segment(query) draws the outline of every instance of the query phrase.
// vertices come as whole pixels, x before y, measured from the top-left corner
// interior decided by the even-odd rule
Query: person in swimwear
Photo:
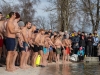
[[[16,44],[15,37],[16,39],[16,33],[20,33],[21,31],[19,29],[15,30],[14,21],[16,17],[16,16],[15,12],[11,12],[9,13],[10,19],[7,21],[6,30],[7,35],[6,40],[6,46],[8,53],[7,52],[6,65],[6,70],[11,72],[15,70],[15,66],[13,64],[14,59],[14,55],[15,53],[14,52]]]
[[[15,62],[18,55],[17,47],[18,43],[18,37],[20,37],[19,34],[21,33],[17,33],[16,36],[16,40],[15,38],[16,42],[16,43],[14,51],[14,56],[13,57],[14,59],[12,63],[13,63],[14,66],[15,64]],[[20,29],[18,25],[18,23],[20,19],[20,15],[17,11],[15,14],[16,14],[16,17],[14,21],[15,31],[19,29]],[[18,69],[16,66],[15,69]]]
[[[56,38],[54,43],[57,55],[56,62],[56,63],[60,63],[59,62],[61,51],[61,47],[64,48],[62,43],[61,40],[60,35],[55,37]]]
[[[29,46],[30,48],[29,43],[29,39],[28,41],[29,35],[29,30],[31,27],[31,23],[27,21],[26,23],[25,21],[25,26],[22,30],[22,33],[24,40],[23,42],[26,55],[24,60],[25,64],[25,67],[27,68],[31,67],[28,65],[29,54],[30,52],[29,51]]]
[[[35,42],[38,46],[38,50],[40,51],[38,51],[41,57],[40,64],[41,67],[44,67],[43,60],[43,52],[44,40],[45,39],[44,36],[45,30],[44,29],[40,29],[38,34],[37,35],[35,39]]]
[[[38,30],[35,30],[33,34],[32,35],[32,42],[34,46],[35,47],[32,47],[33,52],[32,56],[32,60],[31,65],[32,63],[32,67],[36,67],[36,59],[38,56],[38,51],[39,53],[38,46],[38,45],[35,40],[37,36],[38,32]]]
[[[23,31],[22,31],[25,25],[23,21],[20,21],[19,24],[20,30],[21,28],[21,33],[19,34],[18,41],[18,47],[20,54],[19,53],[20,61],[20,68],[22,69],[26,69],[25,60],[26,55],[25,42],[24,43],[25,39],[24,41]]]
[[[63,62],[66,63],[66,58],[68,61],[69,63],[69,56],[71,52],[72,48],[71,47],[71,40],[70,39],[66,39],[66,37],[63,41],[64,50],[63,53]]]

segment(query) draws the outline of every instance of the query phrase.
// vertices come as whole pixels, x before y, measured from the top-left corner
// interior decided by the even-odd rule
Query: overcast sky
[[[42,16],[47,17],[47,15],[48,13],[43,10],[45,7],[49,5],[49,1],[48,3],[47,0],[40,0],[40,3],[34,7],[36,10],[35,16]],[[4,0],[10,3],[11,5],[13,1],[14,2],[18,3],[18,0]]]
[[[37,11],[35,15],[38,16],[43,16],[47,17],[48,13],[49,12],[45,12],[43,9],[50,4],[46,1],[48,0],[41,0],[41,3],[37,6],[35,7],[36,11]]]

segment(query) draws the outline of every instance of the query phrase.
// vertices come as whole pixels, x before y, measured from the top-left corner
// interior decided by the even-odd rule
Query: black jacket
[[[86,40],[87,44],[87,45],[92,46],[94,41],[93,37],[87,37],[87,42]]]
[[[81,38],[80,42],[79,46],[80,44],[80,48],[81,46],[84,47],[86,46],[86,40],[84,39],[83,41]]]

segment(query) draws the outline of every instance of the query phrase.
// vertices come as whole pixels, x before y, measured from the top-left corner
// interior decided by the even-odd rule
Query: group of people
[[[83,60],[83,58],[81,58],[81,56],[84,57],[84,55],[91,56],[97,56],[97,48],[99,48],[100,44],[98,47],[99,39],[96,32],[93,37],[92,34],[86,35],[83,31],[82,33],[78,32],[79,33],[75,32],[69,34],[67,31],[63,32],[59,31],[59,32],[54,31],[53,33],[52,30],[37,29],[35,25],[33,25],[30,21],[24,22],[20,20],[20,14],[17,12],[11,12],[9,13],[9,17],[6,18],[8,19],[3,18],[1,11],[0,14],[0,59],[3,53],[4,58],[5,56],[6,58],[6,70],[9,71],[14,71],[19,68],[15,66],[15,64],[19,65],[21,69],[26,69],[30,67],[30,64],[32,67],[36,67],[36,60],[39,54],[41,56],[40,63],[39,67],[43,67],[47,66],[48,63],[52,63],[53,61],[57,63],[59,63],[60,58],[62,58],[62,62],[64,63],[69,62],[69,56],[72,54],[77,54],[79,55],[79,59]],[[85,53],[80,53],[83,52]]]
[[[68,57],[70,53],[71,47],[71,40],[67,38],[63,38],[63,35],[60,33],[56,32],[52,33],[52,30],[46,31],[48,30],[41,29],[37,29],[35,25],[32,25],[32,23],[28,21],[24,23],[23,21],[20,21],[20,14],[17,12],[10,12],[9,15],[9,19],[7,16],[7,19],[2,19],[2,13],[0,13],[0,52],[1,50],[0,55],[1,56],[3,52],[3,54],[6,58],[6,70],[9,71],[13,71],[17,69],[18,67],[15,66],[15,63],[19,64],[20,68],[22,69],[26,69],[30,67],[31,64],[34,67],[36,67],[36,60],[39,54],[41,56],[40,63],[39,67],[44,67],[49,63],[47,62],[51,63],[53,59],[56,63],[59,63],[60,56],[63,51],[63,63],[67,62],[66,61],[66,56]],[[3,45],[5,46],[6,50],[4,51]],[[7,50],[7,54],[6,52]],[[48,62],[47,60],[48,58]],[[68,60],[69,62],[69,59]]]

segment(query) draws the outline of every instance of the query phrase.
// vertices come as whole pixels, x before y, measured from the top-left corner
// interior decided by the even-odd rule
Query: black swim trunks
[[[33,48],[32,46],[32,50],[35,52],[38,52],[39,51],[39,47],[36,45],[35,44]]]
[[[39,51],[42,50],[43,50],[43,46],[39,46]]]
[[[26,51],[26,42],[23,42],[23,47],[21,47],[18,43],[19,52],[24,51]]]
[[[56,50],[57,49],[53,48],[53,52],[56,52]]]
[[[6,47],[7,51],[14,51],[15,50],[16,42],[15,38],[12,38],[6,37]]]

